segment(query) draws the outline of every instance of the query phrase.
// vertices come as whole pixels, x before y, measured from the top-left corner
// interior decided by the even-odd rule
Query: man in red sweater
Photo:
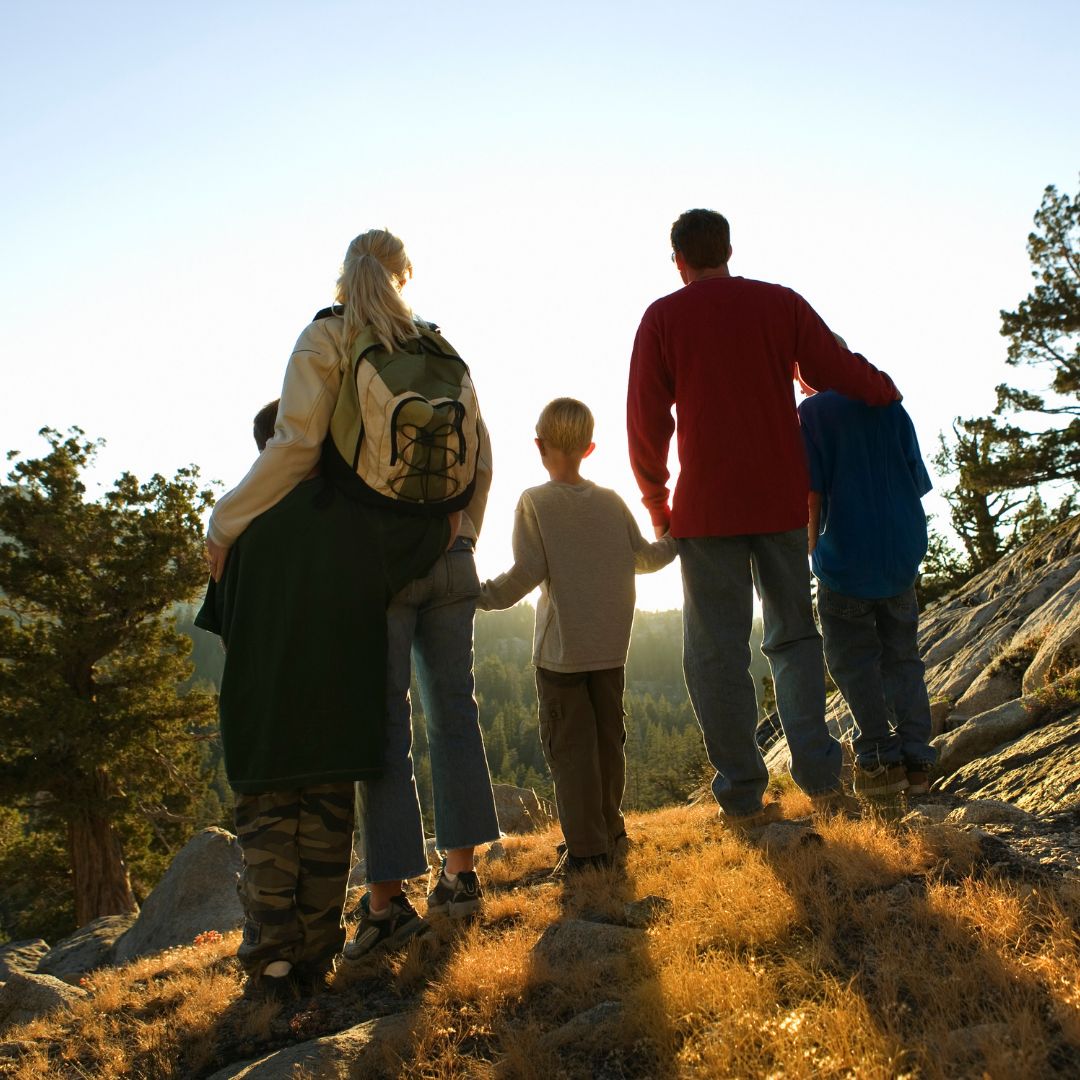
[[[729,275],[730,237],[727,219],[711,210],[691,210],[681,215],[671,229],[673,257],[685,287],[653,303],[644,314],[636,336],[630,367],[627,416],[631,463],[658,536],[669,530],[677,538],[684,585],[684,674],[716,774],[712,787],[726,822],[745,829],[780,817],[778,805],[761,806],[769,775],[754,738],[757,719],[756,690],[749,671],[754,587],[763,601],[764,650],[773,671],[778,711],[789,745],[792,778],[824,810],[840,796],[841,748],[825,726],[824,661],[812,609],[807,535],[809,475],[792,386],[797,367],[808,383],[878,407],[900,398],[892,380],[859,355],[848,352],[801,296],[785,287]],[[672,507],[669,502],[667,459],[671,435],[677,430],[671,407],[676,406],[680,472]]]

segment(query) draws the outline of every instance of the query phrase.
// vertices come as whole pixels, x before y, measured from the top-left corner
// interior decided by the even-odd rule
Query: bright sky
[[[417,271],[405,294],[418,313],[437,322],[469,363],[495,447],[495,480],[478,558],[481,577],[508,568],[513,508],[521,489],[545,480],[531,441],[536,414],[551,396],[578,395],[596,412],[598,448],[585,475],[620,492],[648,528],[627,461],[624,416],[626,373],[634,332],[647,304],[679,286],[666,234],[675,215],[695,205],[721,209],[733,223],[733,273],[783,283],[802,293],[836,331],[896,379],[928,455],[953,416],[986,413],[1006,370],[997,310],[1015,307],[1031,287],[1024,242],[1046,183],[1075,193],[1080,156],[1074,85],[1080,6],[1070,3],[707,2],[597,3],[215,3],[5,3],[0,71],[0,448],[40,452],[39,427],[77,425],[108,440],[99,479],[130,469],[142,478],[191,462],[231,487],[254,457],[249,418],[277,393],[293,342],[316,310],[327,304],[347,241],[366,228],[386,225],[404,239]],[[680,606],[678,566],[638,582],[641,608]]]

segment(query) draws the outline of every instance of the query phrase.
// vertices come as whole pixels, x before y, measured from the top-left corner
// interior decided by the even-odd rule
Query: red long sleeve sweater
[[[795,363],[806,382],[820,390],[830,389],[873,406],[886,406],[897,394],[893,381],[863,358],[839,346],[824,322],[798,293],[778,285],[736,277],[699,280],[653,303],[645,312],[636,336],[630,368],[627,416],[631,464],[654,525],[670,525],[674,537],[782,532],[808,524],[808,471],[793,391]],[[668,507],[668,449],[675,424],[671,405],[677,408],[680,471],[672,508]]]

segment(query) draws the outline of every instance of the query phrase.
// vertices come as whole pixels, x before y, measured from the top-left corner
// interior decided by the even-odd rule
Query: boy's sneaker
[[[381,918],[373,918],[370,913],[370,894],[365,894],[360,903],[363,914],[352,941],[345,945],[343,952],[347,960],[354,961],[381,951],[397,949],[405,944],[412,936],[429,932],[430,928],[418,914],[403,894],[390,899],[387,912]]]
[[[721,811],[719,815],[720,820],[726,828],[744,832],[748,830],[770,824],[783,819],[783,812],[779,802],[772,802],[765,805],[758,811],[745,815],[731,815]]]
[[[906,770],[906,777],[908,784],[905,794],[909,797],[929,795],[929,779],[927,771],[917,770]]]
[[[460,871],[452,884],[447,881],[443,870],[434,889],[427,897],[427,914],[442,913],[452,918],[460,918],[471,914],[482,908],[483,894],[475,871]]]
[[[854,776],[854,789],[857,794],[870,798],[879,796],[894,795],[906,790],[909,785],[907,774],[902,765],[887,766],[882,764],[870,770],[856,766]]]

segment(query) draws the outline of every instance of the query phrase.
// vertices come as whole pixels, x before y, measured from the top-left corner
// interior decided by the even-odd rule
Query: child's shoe
[[[929,794],[929,781],[928,772],[921,770],[909,770],[905,771],[908,784],[905,794],[909,797],[924,796]]]
[[[400,948],[413,936],[427,933],[431,928],[418,914],[403,894],[390,899],[387,911],[380,917],[373,917],[370,913],[370,894],[365,894],[360,902],[363,914],[353,939],[345,945],[343,952],[347,960],[354,961],[378,952]]]
[[[778,821],[783,818],[783,812],[779,802],[772,802],[764,805],[761,809],[750,814],[742,815],[731,815],[721,811],[719,817],[726,828],[742,832]]]
[[[475,871],[460,871],[452,883],[447,880],[444,868],[433,891],[427,897],[427,914],[443,913],[452,918],[460,918],[471,914],[482,908],[483,894]]]
[[[909,785],[907,774],[902,764],[889,766],[880,763],[875,769],[865,769],[856,765],[854,776],[854,789],[856,794],[871,798],[879,796],[895,795],[907,789]]]
[[[268,963],[259,976],[247,979],[243,992],[244,999],[259,1001],[285,1001],[293,998],[297,995],[299,984],[294,966],[288,961],[273,961]]]

